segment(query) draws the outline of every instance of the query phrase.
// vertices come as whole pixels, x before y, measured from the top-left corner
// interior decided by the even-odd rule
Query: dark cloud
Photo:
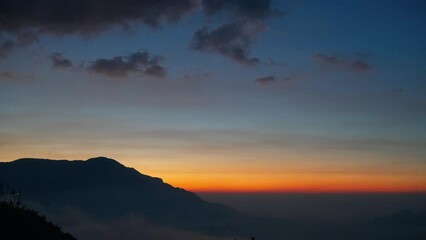
[[[255,81],[261,84],[268,84],[272,82],[274,82],[278,79],[274,78],[276,77],[274,76],[270,75],[272,76],[268,76],[256,79]]]
[[[265,19],[271,16],[276,12],[271,9],[271,0],[203,0],[203,8],[207,15],[214,15],[219,13],[223,11],[227,11],[238,17],[248,18],[253,19]]]
[[[165,69],[162,66],[158,65],[159,61],[163,58],[160,56],[152,56],[146,51],[141,51],[134,53],[127,56],[118,56],[111,59],[99,59],[94,62],[86,68],[92,72],[107,75],[111,77],[120,78],[127,77],[129,73],[141,73],[162,78],[165,77],[166,73]]]
[[[260,62],[258,58],[249,57],[253,38],[266,28],[265,20],[276,13],[271,9],[271,0],[203,0],[202,5],[203,9],[207,16],[212,16],[224,13],[228,13],[228,22],[221,25],[215,29],[211,30],[205,27],[195,32],[192,41],[192,50],[217,53],[230,58],[238,62],[249,65],[255,65]]]
[[[18,1],[14,0],[2,0],[0,3],[0,37],[3,33],[14,38],[10,39],[0,39],[0,57],[4,57],[12,50],[19,46],[25,46],[37,42],[40,34],[47,33],[59,35],[70,34],[78,34],[88,36],[95,34],[108,29],[116,25],[120,25],[124,29],[128,29],[129,23],[134,22],[139,22],[154,27],[160,26],[162,22],[168,22],[175,23],[182,17],[198,6],[198,0],[183,0],[179,1],[171,0],[124,0],[118,1],[106,0],[22,0]]]
[[[152,26],[157,26],[163,21],[176,22],[184,15],[188,13],[199,4],[194,0],[183,0],[179,1],[171,0],[141,0],[137,1],[133,0],[110,1],[100,0],[75,0],[71,1],[65,0],[4,0],[0,2],[0,29],[9,32],[17,32],[25,30],[34,29],[40,32],[47,32],[57,34],[77,33],[84,34],[89,34],[106,29],[117,24],[125,24],[132,21],[137,21]]]
[[[184,16],[191,13],[197,8],[209,16],[213,16],[223,13],[227,22],[212,30],[202,28],[194,34],[192,48],[198,51],[215,52],[245,64],[254,65],[260,61],[256,58],[249,56],[253,39],[259,32],[265,29],[265,20],[277,13],[271,9],[271,0],[136,0],[107,1],[103,0],[23,0],[19,1],[11,0],[0,1],[0,35],[5,34],[13,37],[9,39],[0,39],[0,56],[6,56],[9,51],[17,47],[31,44],[38,41],[39,35],[45,33],[58,35],[75,34],[90,36],[109,29],[114,26],[120,26],[126,30],[134,23],[141,23],[153,27],[161,26],[163,22],[176,23]],[[164,70],[158,66],[153,66],[145,69],[146,74],[160,76],[164,75]],[[114,66],[120,65],[124,68],[128,68],[123,60],[118,58],[114,60]],[[123,71],[111,71],[116,75],[122,75]]]
[[[243,22],[228,23],[222,25],[215,30],[209,31],[206,27],[194,33],[192,44],[192,49],[199,51],[212,52],[221,54],[241,63],[251,65],[259,63],[259,59],[249,57],[253,32],[251,32],[248,28],[250,24],[246,21]]]
[[[72,68],[73,66],[72,62],[68,59],[63,57],[63,55],[59,53],[52,53],[49,57],[52,63],[52,68]]]
[[[312,60],[320,65],[320,66],[325,67],[335,67],[348,70],[353,72],[362,73],[369,71],[372,67],[372,66],[362,59],[350,59],[340,58],[336,56],[324,54],[318,54],[320,53],[312,55]]]

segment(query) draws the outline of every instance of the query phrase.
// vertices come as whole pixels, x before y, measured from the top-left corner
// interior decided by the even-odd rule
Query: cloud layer
[[[238,17],[254,19],[265,19],[277,13],[271,9],[271,0],[203,0],[203,8],[207,15],[211,16],[212,15],[218,14],[224,11],[230,13],[234,16]]]
[[[180,1],[168,0],[142,0],[138,1],[130,0],[113,1],[95,0],[75,0],[71,1],[51,0],[23,0],[19,1],[9,0],[0,1],[0,14],[2,17],[0,24],[0,28],[5,31],[12,32],[21,32],[32,29],[41,32],[48,32],[58,34],[76,33],[85,34],[89,34],[106,29],[116,24],[125,24],[131,21],[137,21],[152,26],[157,26],[163,21],[176,22],[184,15],[188,13],[197,6],[196,0],[184,0]]]
[[[91,63],[87,68],[90,71],[95,73],[102,74],[112,77],[116,78],[120,78],[127,77],[131,73],[143,73],[147,75],[163,78],[166,74],[166,70],[162,66],[158,65],[162,58],[161,56],[152,56],[146,51],[139,51],[134,53],[127,56],[118,56],[111,59],[98,59]]]
[[[106,30],[117,25],[127,28],[129,23],[138,22],[152,27],[156,27],[160,26],[162,22],[176,23],[185,15],[189,13],[198,6],[197,0],[184,0],[180,1],[168,0],[141,0],[137,1],[131,0],[112,1],[96,0],[75,0],[71,1],[61,0],[23,0],[19,1],[9,0],[0,1],[0,57],[4,57],[12,50],[18,46],[24,46],[38,41],[39,35],[45,33],[58,35],[71,34],[77,34],[86,36],[90,36]]]
[[[340,58],[336,56],[318,53],[312,56],[312,60],[316,63],[323,67],[327,68],[332,67],[347,70],[358,73],[364,73],[370,70],[371,70],[372,66],[362,59],[361,58],[351,59]]]
[[[216,53],[247,65],[256,65],[260,60],[249,56],[253,39],[266,28],[265,20],[277,13],[271,9],[271,0],[184,0],[180,1],[168,0],[129,0],[115,1],[93,0],[76,0],[72,1],[60,0],[24,0],[20,1],[6,0],[0,2],[0,57],[5,57],[9,52],[17,47],[31,44],[38,41],[40,34],[52,34],[57,35],[74,34],[86,36],[91,36],[107,30],[114,26],[120,26],[126,30],[131,23],[143,24],[156,28],[166,22],[171,23],[177,23],[183,16],[188,15],[197,10],[210,18],[220,16],[223,21],[217,27],[212,29],[204,27],[196,31],[193,36],[191,48],[196,51]],[[132,69],[121,57],[107,61],[100,61],[95,64],[94,71],[106,72],[101,67],[106,64],[112,64],[115,68],[108,75],[122,75]],[[144,71],[148,74],[159,76],[164,75],[164,71],[156,65]]]

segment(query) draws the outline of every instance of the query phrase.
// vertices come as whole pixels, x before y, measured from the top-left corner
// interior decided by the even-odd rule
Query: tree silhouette
[[[48,221],[45,216],[41,215],[34,210],[27,209],[24,205],[21,204],[20,196],[21,196],[19,192],[5,184],[0,182],[0,239],[5,239],[24,240],[32,239],[33,240],[43,240],[47,239],[54,240],[77,240],[71,234],[63,232],[60,227]]]
[[[19,191],[16,190],[1,182],[0,183],[0,202],[5,203],[7,203],[12,206],[18,207],[22,205],[21,202],[21,198],[20,200],[21,195]]]

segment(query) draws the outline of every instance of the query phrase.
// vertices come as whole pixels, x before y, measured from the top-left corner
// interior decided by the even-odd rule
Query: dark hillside
[[[253,220],[227,206],[204,201],[195,194],[165,183],[159,178],[148,176],[140,173],[133,168],[129,168],[112,159],[101,157],[89,159],[85,161],[78,160],[74,161],[39,159],[20,159],[12,162],[0,163],[0,180],[23,192],[22,199],[47,205],[54,204],[58,206],[70,206],[80,210],[96,218],[106,220],[126,216],[131,214],[143,217],[156,224],[175,227],[210,234],[225,234],[229,231],[239,235],[245,235],[244,231]]]
[[[35,211],[25,208],[18,203],[12,200],[0,199],[0,239],[15,240],[77,240],[73,236],[68,233],[63,232],[60,227],[55,225],[47,220],[46,218]],[[3,195],[4,190],[1,190]]]

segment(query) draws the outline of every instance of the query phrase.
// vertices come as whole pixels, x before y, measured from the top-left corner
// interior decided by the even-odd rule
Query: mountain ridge
[[[251,217],[225,205],[207,202],[194,193],[169,185],[159,178],[145,175],[132,168],[127,167],[115,160],[105,157],[96,157],[85,160],[60,160],[25,158],[0,163],[0,181],[21,192],[22,199],[41,205],[43,209],[58,211],[61,216],[71,213],[73,223],[58,221],[63,226],[71,226],[71,229],[77,229],[75,237],[83,240],[98,239],[107,240],[120,238],[124,240],[140,239],[137,235],[124,239],[120,233],[137,230],[139,234],[144,234],[143,227],[152,224],[158,234],[171,228],[212,237],[207,239],[249,239],[252,235],[264,239],[341,239],[414,239],[423,239],[426,234],[426,212],[414,213],[410,211],[403,211],[372,219],[348,224],[344,223],[329,224],[321,222],[309,221],[296,222],[281,218]],[[87,228],[83,225],[93,226],[98,237],[89,237],[79,230]],[[111,233],[117,234],[115,238],[101,237],[106,228]],[[121,226],[121,229],[115,231],[113,226]],[[198,235],[194,237],[181,239],[200,239]]]
[[[47,205],[54,204],[64,206],[71,206],[82,210],[90,215],[98,218],[107,219],[133,214],[139,215],[155,223],[210,234],[220,234],[225,233],[225,226],[240,235],[241,224],[246,224],[245,215],[225,205],[207,202],[194,193],[164,183],[162,179],[145,175],[132,168],[127,167],[113,159],[105,157],[97,157],[84,160],[56,160],[37,158],[23,158],[13,161],[0,163],[0,180],[22,192],[23,198]]]

